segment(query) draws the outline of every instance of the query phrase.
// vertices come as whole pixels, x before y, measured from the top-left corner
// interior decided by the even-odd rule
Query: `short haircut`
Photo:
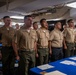
[[[3,19],[10,18],[9,16],[4,16]]]
[[[33,22],[33,25],[37,23],[38,22]]]
[[[66,22],[68,23],[72,21],[74,19],[70,19]]]
[[[47,19],[44,18],[40,20],[40,24],[42,24],[43,21]]]
[[[27,15],[23,17],[25,18],[23,19],[27,19],[29,17],[33,17],[31,15]]]
[[[58,22],[62,23],[59,21],[55,22],[54,24],[55,26]]]

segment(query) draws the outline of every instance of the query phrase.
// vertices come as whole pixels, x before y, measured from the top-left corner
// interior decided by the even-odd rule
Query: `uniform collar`
[[[42,28],[40,28],[40,32],[41,31],[45,33],[46,31],[46,29]]]
[[[54,28],[55,31],[60,32],[60,30],[56,28]]]
[[[69,29],[74,29],[70,27],[69,27]]]
[[[6,30],[10,30],[10,27],[6,27],[5,25],[3,26]]]

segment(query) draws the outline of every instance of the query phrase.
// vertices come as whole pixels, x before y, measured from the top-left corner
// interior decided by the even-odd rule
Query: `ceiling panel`
[[[6,4],[6,0],[0,0],[0,5],[3,6],[3,7],[0,7],[0,18],[2,18],[4,15],[9,15],[10,17],[11,15],[19,15],[20,13],[26,13],[27,12],[27,13],[35,10],[34,10],[41,9],[41,8],[45,8],[49,6],[59,5],[58,4],[64,4],[64,3],[72,2],[72,1],[76,1],[76,0],[9,0],[9,2],[11,2],[11,3],[9,3],[9,10],[6,9],[6,5],[5,5]],[[66,11],[67,9],[63,10]],[[60,13],[63,13],[63,12],[60,12]],[[5,5],[4,7],[3,5]],[[3,9],[5,9],[3,10]],[[2,3],[1,2],[2,2]],[[2,4],[2,5],[1,4]],[[10,12],[9,12],[10,11]],[[57,17],[57,16],[56,17]]]
[[[4,6],[5,4],[6,6],[7,1],[9,2],[7,3],[10,3],[14,1],[16,0],[13,0],[0,0],[0,7]]]
[[[48,6],[51,6],[60,4],[74,1],[76,0],[37,0],[35,1],[34,1],[30,3],[26,4],[16,8],[10,10],[17,11],[28,12],[39,9],[44,8]]]

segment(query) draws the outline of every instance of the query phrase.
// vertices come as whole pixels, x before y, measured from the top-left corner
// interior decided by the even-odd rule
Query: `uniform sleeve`
[[[14,42],[18,44],[19,44],[19,42],[22,36],[20,31],[18,30],[17,32],[16,30],[13,41]]]
[[[75,32],[75,40],[74,38],[76,44],[76,30]]]
[[[50,36],[49,40],[52,41],[54,38],[54,32],[52,32],[54,31],[50,32]]]
[[[39,34],[39,30],[36,31],[37,35],[37,39],[39,39],[40,35]]]
[[[48,31],[48,41],[50,41],[50,31]]]
[[[2,39],[2,35],[1,28],[0,29],[0,41]]]
[[[63,32],[63,36],[66,37],[67,33],[67,29],[66,28]]]
[[[36,43],[38,41],[37,30],[36,32]]]

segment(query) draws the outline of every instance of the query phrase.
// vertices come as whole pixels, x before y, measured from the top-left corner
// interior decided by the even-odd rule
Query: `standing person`
[[[14,29],[10,27],[11,19],[9,16],[5,16],[3,17],[4,25],[4,26],[0,28],[1,39],[2,45],[3,46],[1,51],[2,55],[2,67],[3,75],[14,75],[14,60],[15,56],[14,58],[14,53],[12,45],[12,40],[14,36],[15,32],[15,30]]]
[[[35,53],[37,49],[36,47],[37,43],[36,45],[37,39],[37,35],[35,30],[31,29],[32,23],[32,18],[30,15],[26,16],[25,15],[24,21],[25,23],[23,27],[21,27],[21,29],[17,31],[15,37],[13,41],[13,47],[16,55],[16,59],[21,61],[19,62],[20,72],[22,72],[18,74],[22,75],[20,74],[24,75],[28,75],[28,72],[30,68],[35,67]],[[19,58],[18,51],[17,49],[19,48],[20,57]],[[23,72],[25,69],[25,73]],[[18,48],[17,47],[18,45]],[[22,68],[23,67],[25,68]]]
[[[74,48],[75,44],[74,46],[75,38],[75,34],[74,27],[74,23],[73,19],[71,19],[67,21],[69,27],[65,29],[63,33],[64,33],[64,49],[66,49],[65,52],[65,57],[73,56],[74,54]]]
[[[76,55],[76,24],[74,29],[75,33],[75,46],[74,55]]]
[[[55,25],[54,30],[50,32],[50,52],[52,55],[52,61],[55,61],[63,58],[63,49],[62,51],[63,43],[63,35],[61,31],[60,32],[61,26],[61,22],[56,22]]]
[[[33,29],[36,30],[38,29],[38,25],[37,22],[34,22],[33,25]]]
[[[17,24],[15,25],[16,29],[17,30],[21,29],[20,28],[19,24]]]
[[[36,32],[38,30],[38,26],[37,22],[33,22],[33,28]],[[39,57],[36,57],[36,61],[35,66],[39,66]]]
[[[68,25],[66,24],[64,25],[63,26],[63,32],[67,27],[68,29]]]
[[[39,57],[40,65],[48,63],[48,59],[49,51],[48,47],[49,35],[49,31],[47,29],[48,24],[45,18],[44,18],[40,20],[41,28],[37,30],[38,40],[38,49]]]

